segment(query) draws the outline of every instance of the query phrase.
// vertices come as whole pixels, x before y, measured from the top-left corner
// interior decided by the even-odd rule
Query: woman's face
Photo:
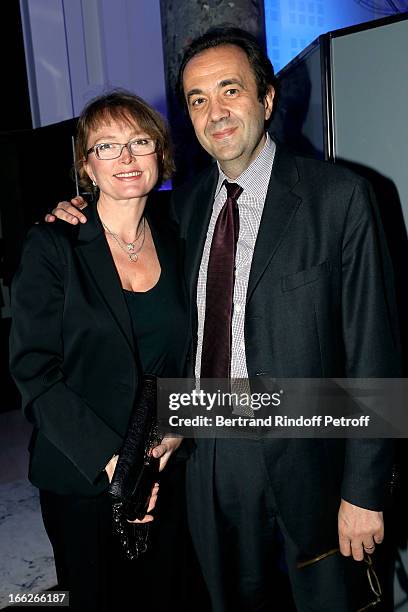
[[[100,190],[101,195],[117,201],[122,201],[146,197],[156,184],[158,179],[157,153],[141,156],[134,156],[129,153],[128,149],[124,147],[120,156],[114,160],[97,159],[95,152],[90,153],[84,167],[91,180],[95,181]],[[97,144],[117,143],[124,144],[135,139],[150,138],[149,134],[140,129],[136,123],[132,124],[118,122],[112,119],[109,123],[102,124],[95,130],[90,131],[87,144],[87,150]]]

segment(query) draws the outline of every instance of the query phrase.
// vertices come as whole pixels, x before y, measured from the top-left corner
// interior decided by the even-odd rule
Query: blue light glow
[[[268,54],[277,72],[282,68],[311,42],[320,35],[326,32],[371,20],[381,16],[373,10],[366,9],[359,5],[356,0],[264,0],[267,43]]]

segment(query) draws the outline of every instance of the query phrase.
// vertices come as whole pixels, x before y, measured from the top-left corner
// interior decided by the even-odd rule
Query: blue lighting
[[[374,19],[383,15],[372,9],[365,8],[359,4],[357,0],[264,0],[267,43],[268,54],[277,72],[282,68],[311,42],[320,35],[329,31],[353,25]]]

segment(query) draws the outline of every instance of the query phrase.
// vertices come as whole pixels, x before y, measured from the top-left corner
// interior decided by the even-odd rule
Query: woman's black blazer
[[[30,446],[30,479],[35,486],[62,494],[95,495],[103,491],[108,483],[104,468],[110,459],[120,448],[135,398],[140,374],[130,319],[119,279],[95,206],[86,208],[87,223],[74,226],[59,222],[34,226],[29,233],[24,247],[20,266],[12,284],[11,372],[22,395],[24,413],[35,426]],[[155,241],[160,239],[161,251],[167,254],[166,271],[177,275],[177,242],[167,218],[166,207],[157,193],[148,199],[147,214]]]

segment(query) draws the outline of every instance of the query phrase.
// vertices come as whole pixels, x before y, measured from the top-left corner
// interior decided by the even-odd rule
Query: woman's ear
[[[87,162],[83,162],[83,169],[88,176],[92,183],[94,187],[98,187],[97,186],[96,178],[93,172],[89,163]]]

